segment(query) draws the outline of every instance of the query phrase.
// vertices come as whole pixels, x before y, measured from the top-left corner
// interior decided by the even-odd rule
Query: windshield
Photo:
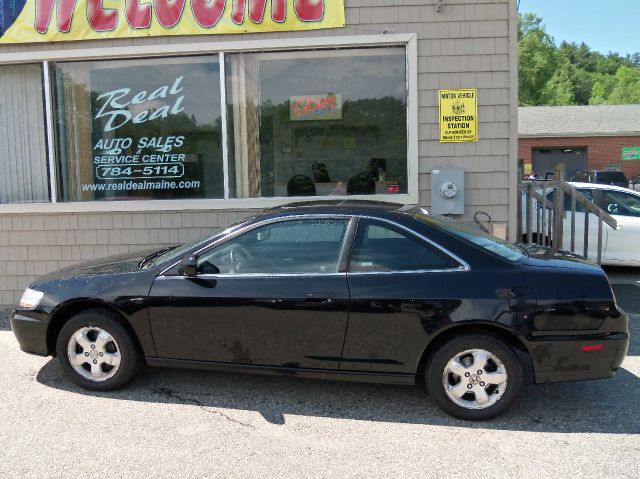
[[[244,218],[224,228],[212,228],[210,233],[191,242],[186,243],[170,250],[151,260],[144,264],[143,268],[148,268],[156,265],[160,263],[176,261],[181,258],[184,254],[192,249],[199,249],[198,246],[204,246],[217,236],[222,235],[238,226],[238,225],[247,221],[253,217],[248,218]]]
[[[472,228],[460,222],[452,220],[443,216],[425,212],[423,209],[414,215],[415,218],[425,223],[452,234],[464,240],[469,241],[480,247],[509,261],[516,262],[526,257],[524,250],[515,245],[499,239],[479,229]]]

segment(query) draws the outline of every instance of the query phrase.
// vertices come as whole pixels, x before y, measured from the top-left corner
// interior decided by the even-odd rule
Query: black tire
[[[513,403],[522,386],[522,367],[513,349],[496,337],[488,334],[465,334],[448,341],[433,353],[425,371],[425,380],[429,393],[440,408],[452,416],[466,420],[487,420],[502,414]],[[472,350],[476,352],[479,361],[484,356],[489,358],[483,368],[477,370],[471,367],[475,364],[480,364]],[[495,385],[486,378],[500,378],[501,372],[507,381]],[[460,375],[453,373],[451,369],[460,370]],[[457,397],[463,390],[465,395]],[[481,394],[486,394],[487,398],[480,397]],[[457,369],[460,364],[465,369]],[[479,401],[488,401],[482,405]]]
[[[124,385],[133,377],[141,363],[140,355],[132,336],[123,325],[120,318],[114,313],[107,310],[97,309],[90,309],[76,314],[64,324],[57,338],[56,351],[64,373],[76,384],[85,389],[101,391],[106,391],[116,389]],[[76,339],[80,331],[84,332],[82,342],[89,346],[84,347]],[[87,360],[82,364],[73,365],[71,361],[72,354],[78,361]],[[106,335],[99,336],[99,332],[105,332]],[[96,368],[95,375],[92,371]],[[117,365],[108,364],[110,362]]]

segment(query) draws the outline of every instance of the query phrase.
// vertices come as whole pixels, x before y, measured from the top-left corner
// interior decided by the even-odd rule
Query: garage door
[[[582,170],[587,169],[587,148],[559,148],[555,149],[537,148],[532,149],[532,168],[535,175],[544,179],[547,173],[554,173],[557,164],[564,163],[566,172],[566,178],[570,178],[576,170]]]

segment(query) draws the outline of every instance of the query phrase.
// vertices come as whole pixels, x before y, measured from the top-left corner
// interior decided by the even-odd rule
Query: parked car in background
[[[587,183],[591,183],[611,185],[627,188],[629,185],[629,181],[622,171],[596,170],[578,170],[572,176],[569,181]]]
[[[505,411],[518,395],[524,374],[516,350],[529,355],[537,383],[612,377],[620,365],[628,348],[628,318],[618,307],[603,269],[573,255],[549,254],[544,250],[527,250],[417,207],[377,202],[336,201],[303,203],[271,209],[190,244],[143,254],[116,257],[63,269],[37,279],[27,288],[10,321],[22,350],[39,355],[57,355],[66,374],[82,388],[108,391],[126,384],[142,362],[154,366],[188,367],[411,385],[423,379],[434,401],[452,416],[473,420],[489,419]]]
[[[638,175],[629,181],[629,189],[631,189],[635,191],[639,191],[640,189],[640,175]]]
[[[640,249],[636,243],[640,237],[640,192],[632,191],[627,188],[600,184],[569,182],[577,191],[614,218],[617,222],[617,228],[614,229],[603,223],[603,247],[601,263],[605,265],[632,266],[640,267]],[[577,202],[576,207],[575,232],[575,240],[576,252],[582,252],[584,245],[584,207]],[[564,195],[564,205],[565,215],[563,221],[563,242],[562,249],[570,250],[571,207],[569,195]],[[589,224],[588,257],[594,260],[597,255],[597,244],[598,230],[597,217],[591,213]],[[548,201],[547,207],[551,209],[556,191],[548,191],[547,196]],[[535,208],[540,208],[540,204],[536,202]],[[549,244],[545,239],[544,244]],[[525,217],[523,212],[523,223]]]

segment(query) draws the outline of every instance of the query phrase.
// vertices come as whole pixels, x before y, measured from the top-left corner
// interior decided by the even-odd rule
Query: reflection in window
[[[344,220],[299,220],[285,221],[261,226],[225,243],[208,253],[202,254],[198,261],[198,268],[201,273],[239,274],[252,273],[301,273],[320,274],[337,272],[339,259],[348,221]]]
[[[3,65],[0,69],[0,203],[44,202],[49,200],[48,170],[46,160],[46,148],[42,75],[42,65]]]
[[[616,191],[601,190],[603,205],[604,209],[611,214],[626,216],[640,217],[640,197],[635,195]]]
[[[227,98],[229,105],[230,197],[264,197],[387,194],[407,193],[407,118],[406,61],[404,48],[371,48],[317,51],[313,52],[288,52],[227,55]]]
[[[585,197],[590,201],[593,201],[593,197],[592,190],[588,189],[576,189],[576,193]],[[571,211],[571,195],[565,193],[564,195],[563,193],[564,209],[567,213]],[[555,194],[556,190],[554,188],[547,196],[548,200],[547,204],[547,208],[552,209],[554,204]],[[576,206],[576,212],[585,212],[585,206],[576,200],[575,208]]]
[[[220,198],[224,197],[221,139],[220,89],[218,57],[205,57],[58,63],[53,70],[57,126],[60,190],[61,201],[206,198]]]
[[[360,220],[349,269],[352,272],[384,272],[453,269],[461,267],[456,261],[434,247],[413,236],[386,225],[377,224],[373,222]]]

